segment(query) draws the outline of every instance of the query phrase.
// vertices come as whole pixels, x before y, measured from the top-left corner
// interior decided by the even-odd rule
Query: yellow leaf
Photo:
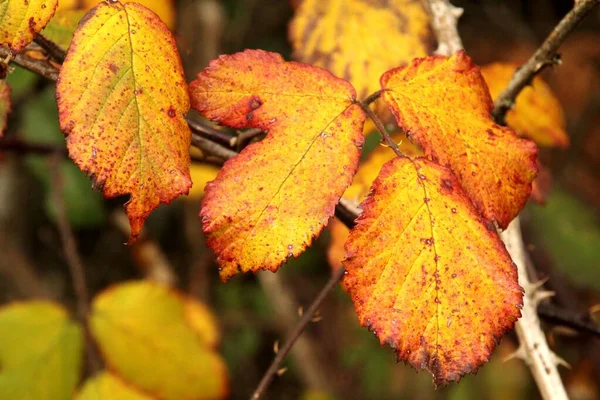
[[[294,58],[326,69],[352,83],[356,89],[360,99],[380,89],[377,83],[380,76],[387,70],[406,64],[416,57],[428,55],[433,42],[428,16],[419,0],[396,0],[384,1],[360,0],[303,0],[290,25],[290,37],[294,51]],[[376,111],[381,111],[381,105]]]
[[[214,181],[206,186],[201,213],[208,244],[217,255],[222,279],[227,279],[237,273],[265,269],[275,271],[287,258],[299,255],[321,231],[334,211],[335,205],[350,182],[357,166],[363,141],[362,130],[365,116],[360,106],[354,103],[355,91],[349,83],[335,77],[328,71],[305,64],[284,61],[279,55],[258,50],[248,50],[229,56],[222,56],[211,64],[190,86],[193,107],[205,117],[234,128],[251,127],[269,131],[266,138],[245,148],[240,154],[225,164]]]
[[[502,335],[512,329],[522,307],[522,289],[518,286],[516,268],[493,226],[480,217],[451,171],[424,159],[396,158],[385,165],[372,187],[372,191],[363,205],[363,211],[346,244],[347,254],[345,264],[347,271],[343,284],[351,295],[360,323],[373,331],[383,344],[387,343],[396,350],[399,359],[407,362],[416,369],[428,369],[433,375],[437,385],[459,380],[465,373],[473,373],[487,360]]]
[[[61,70],[57,86],[57,99],[61,129],[66,135],[69,154],[78,166],[92,178],[96,187],[102,188],[105,198],[131,194],[130,201],[125,205],[131,226],[130,244],[138,237],[146,217],[161,203],[168,203],[181,194],[187,194],[191,185],[189,172],[191,132],[184,118],[189,109],[189,97],[180,59],[172,35],[153,12],[135,3],[103,2],[93,9],[84,17],[76,32]]]
[[[34,39],[36,33],[40,32],[53,16],[56,8],[58,0],[0,0],[0,45],[7,45],[13,53],[18,53]]]
[[[88,379],[84,384],[79,393],[75,396],[75,400],[156,400],[154,398],[137,391],[129,385],[127,385],[110,372],[102,372]]]
[[[204,189],[207,183],[215,179],[220,169],[214,165],[202,164],[192,164],[190,168],[191,179],[193,183],[187,198],[191,200],[196,200],[201,198],[204,194]]]
[[[34,301],[23,303],[16,303],[3,307],[0,312],[0,399],[13,400],[70,400],[79,378],[82,358],[83,335],[80,326],[70,320],[68,315],[62,307],[51,302]]]
[[[6,129],[7,119],[8,115],[11,111],[11,107],[10,88],[6,81],[7,80],[0,80],[0,137],[2,137],[5,129]]]
[[[493,105],[488,89],[479,70],[464,52],[460,51],[452,57],[433,56],[414,60],[409,66],[388,71],[381,78],[381,85],[385,90],[382,96],[392,110],[399,124],[423,149],[426,156],[450,168],[457,177],[462,187],[485,218],[496,221],[504,229],[522,208],[529,197],[532,183],[537,173],[537,148],[533,142],[518,138],[512,129],[495,124],[490,115]]]
[[[535,77],[530,85],[526,87],[521,91],[516,99],[515,106],[506,114],[506,123],[520,135],[531,139],[541,146],[555,146],[565,148],[569,146],[569,139],[566,132],[566,123],[562,108],[549,86],[539,77]],[[494,63],[481,68],[481,72],[490,90],[491,96],[495,99],[506,87],[510,81],[518,65],[509,63]]]
[[[381,145],[374,150],[364,161],[359,164],[358,171],[354,177],[351,185],[344,193],[343,198],[358,206],[366,197],[369,193],[371,185],[379,173],[383,165],[387,162],[396,157],[396,155],[391,148]],[[348,236],[349,230],[343,223],[336,219],[330,222],[329,228],[331,239],[327,253],[328,262],[332,268],[337,269],[342,263],[345,253],[344,246]],[[409,157],[414,157],[422,155],[421,149],[408,140],[404,134],[398,133],[391,135],[392,139],[397,143],[402,153]]]
[[[173,29],[175,25],[175,18],[176,20],[174,1],[172,0],[124,0],[123,3],[136,2],[148,8],[158,15],[159,18],[166,24],[169,29]],[[89,9],[105,0],[83,0],[84,9]]]
[[[210,314],[200,305],[192,304],[192,300],[163,286],[148,282],[130,282],[110,288],[96,297],[93,303],[90,320],[91,330],[109,368],[128,383],[134,385],[144,392],[164,400],[193,400],[222,398],[227,394],[228,378],[226,367],[220,356],[213,351],[211,347],[217,339],[216,328]]]
[[[69,46],[79,22],[85,14],[85,11],[79,10],[58,10],[55,15],[44,29],[42,35],[56,44],[63,49],[66,50]]]

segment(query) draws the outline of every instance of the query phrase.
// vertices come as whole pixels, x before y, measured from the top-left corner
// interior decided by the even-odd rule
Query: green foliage
[[[60,162],[60,171],[63,188],[63,195],[70,224],[77,228],[89,228],[102,224],[106,217],[102,195],[98,192],[93,190],[89,180],[86,175],[82,172],[69,160],[65,159]],[[22,115],[23,137],[32,142],[60,146],[64,146],[64,137],[59,128],[57,112],[54,97],[54,90],[48,89],[36,98],[30,100]],[[24,160],[30,172],[41,182],[44,192],[44,201],[47,213],[52,220],[56,220],[57,213],[52,194],[53,187],[52,170],[49,163],[52,161],[46,157],[41,157],[34,155],[28,155]]]

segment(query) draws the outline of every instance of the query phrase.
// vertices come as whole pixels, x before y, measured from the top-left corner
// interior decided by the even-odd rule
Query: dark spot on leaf
[[[167,111],[168,116],[172,118],[174,118],[176,116],[176,112],[174,108],[172,107],[174,106],[170,106],[168,110]]]
[[[257,109],[263,104],[260,98],[256,97],[252,97],[249,102],[249,109],[253,111]]]

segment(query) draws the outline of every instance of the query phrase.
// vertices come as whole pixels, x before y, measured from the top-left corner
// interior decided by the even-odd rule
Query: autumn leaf
[[[539,76],[534,78],[530,85],[524,88],[519,94],[512,109],[507,112],[506,123],[520,135],[531,139],[541,146],[555,146],[565,148],[569,146],[569,139],[566,132],[566,121],[560,104],[548,85]],[[493,63],[481,68],[481,72],[490,90],[492,98],[496,98],[508,84],[518,65],[509,63]]]
[[[80,392],[75,396],[74,400],[154,400],[156,399],[141,392],[137,391],[130,385],[126,384],[116,376],[109,372],[102,372],[86,380]]]
[[[58,10],[48,24],[41,33],[48,39],[56,44],[65,51],[69,46],[79,22],[85,14],[85,11],[73,9],[74,10]]]
[[[517,270],[494,228],[481,218],[451,172],[435,163],[424,159],[396,158],[385,165],[372,187],[372,192],[363,204],[363,211],[347,242],[345,286],[351,295],[360,323],[373,331],[382,344],[387,343],[396,350],[399,358],[417,369],[427,369],[433,374],[436,384],[446,384],[476,370],[485,363],[502,335],[511,329],[519,316],[523,293],[517,282]]]
[[[358,206],[368,195],[372,184],[385,163],[396,157],[396,155],[392,149],[383,145],[381,145],[372,151],[364,161],[359,164],[358,170],[350,185],[342,197],[347,200],[353,205]],[[331,239],[327,252],[327,258],[330,265],[334,269],[340,267],[345,254],[344,246],[348,236],[349,230],[343,223],[336,219],[330,221],[329,228]],[[397,143],[402,153],[410,157],[415,157],[423,154],[419,147],[408,140],[405,134],[396,133],[391,135],[392,139]]]
[[[2,137],[7,124],[7,116],[11,111],[11,107],[10,88],[6,81],[7,80],[0,80],[0,137]]]
[[[299,255],[321,231],[334,212],[334,208],[355,173],[363,140],[362,131],[365,116],[359,105],[354,103],[356,95],[351,85],[320,68],[293,62],[286,62],[277,54],[254,49],[228,56],[220,56],[190,84],[192,106],[205,117],[234,128],[254,127],[269,131],[265,139],[247,146],[240,154],[225,164],[215,180],[206,186],[201,213],[204,231],[207,235],[207,243],[217,255],[222,279],[226,280],[238,272],[255,271],[262,269],[276,270],[289,257]]]
[[[523,207],[531,192],[531,184],[537,173],[537,148],[533,142],[518,138],[512,129],[495,124],[490,115],[493,104],[481,73],[464,51],[460,51],[450,58],[439,56],[415,59],[409,66],[388,71],[381,78],[381,85],[385,90],[382,97],[392,110],[400,126],[421,145],[426,156],[450,168],[457,177],[461,185],[476,207],[486,219],[494,220],[504,229]]]
[[[78,382],[82,360],[83,335],[81,327],[71,320],[62,306],[50,302],[32,301],[33,302],[14,303],[0,309],[0,399],[21,400],[53,400],[70,398]]]
[[[126,382],[135,386],[144,392],[164,400],[194,400],[223,398],[227,394],[228,376],[225,364],[213,348],[218,338],[215,321],[206,308],[187,297],[166,287],[151,282],[128,282],[108,289],[94,299],[90,320],[91,331],[110,369]]]
[[[13,53],[18,53],[34,39],[36,33],[40,32],[53,16],[59,0],[0,0],[0,45],[7,45]]]
[[[429,25],[429,18],[420,0],[399,0],[381,1],[359,0],[304,0],[296,12],[290,26],[290,38],[294,52],[294,58],[326,69],[352,83],[361,99],[380,89],[377,83],[380,76],[389,69],[406,64],[416,57],[426,56],[430,52],[433,42],[432,35]],[[377,107],[377,111],[382,111],[384,107]]]
[[[96,187],[101,188],[106,198],[130,194],[130,201],[125,205],[131,226],[130,244],[138,237],[146,217],[161,203],[168,203],[181,194],[187,194],[191,183],[189,172],[191,132],[184,118],[189,109],[189,97],[180,59],[172,35],[153,12],[135,3],[104,2],[89,12],[76,31],[57,83],[57,99],[61,129],[66,135],[69,154],[78,166],[92,178]]]
[[[175,13],[175,8],[173,0],[125,0],[121,3],[128,3],[133,2],[138,3],[153,11],[165,24],[170,29],[174,28],[176,16]],[[83,5],[85,9],[89,9],[106,0],[83,0]]]

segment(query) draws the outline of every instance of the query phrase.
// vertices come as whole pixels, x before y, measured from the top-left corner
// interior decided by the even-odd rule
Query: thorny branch
[[[560,60],[557,50],[564,40],[585,17],[591,11],[593,7],[599,3],[598,0],[581,0],[575,2],[575,6],[557,25],[543,43],[529,59],[517,69],[508,85],[496,100],[494,109],[492,113],[497,122],[503,124],[506,113],[513,107],[517,96],[531,81],[535,75],[548,66],[559,64]]]

